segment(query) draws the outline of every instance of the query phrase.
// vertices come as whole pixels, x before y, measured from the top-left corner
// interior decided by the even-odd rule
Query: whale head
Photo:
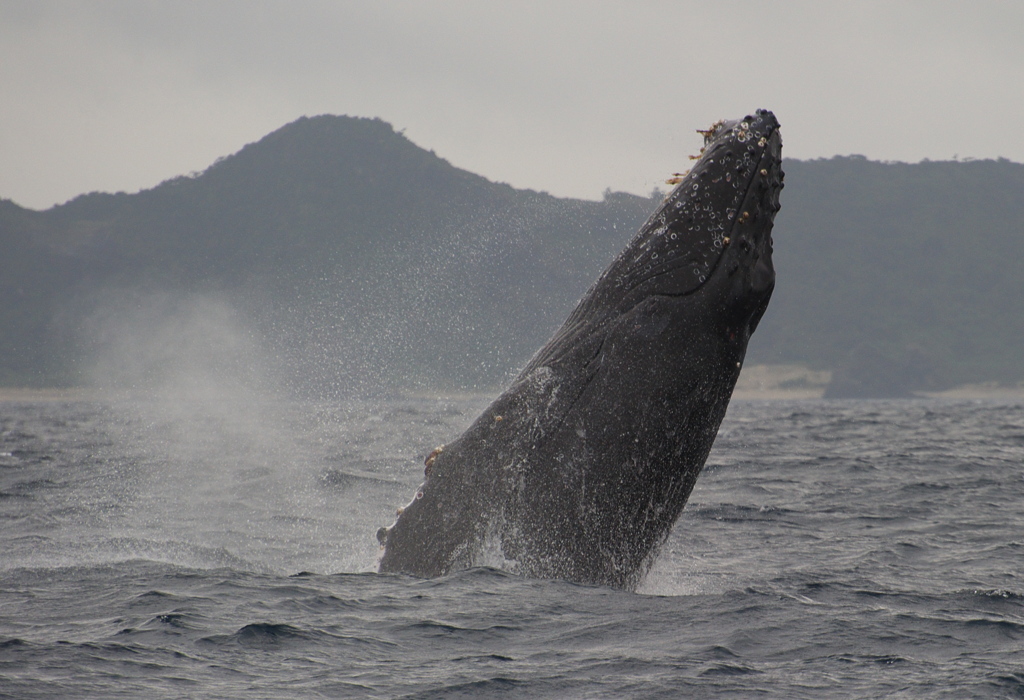
[[[571,355],[575,346],[598,343],[610,324],[653,297],[701,297],[701,303],[688,306],[705,310],[728,329],[730,336],[740,332],[744,344],[754,331],[769,302],[775,283],[771,233],[783,183],[781,140],[778,121],[770,111],[762,110],[735,121],[720,121],[702,132],[706,142],[689,173],[670,180],[677,185],[587,292],[556,336],[534,356],[521,375]]]
[[[781,140],[778,121],[770,111],[760,110],[739,120],[718,122],[703,132],[706,142],[696,163],[686,175],[671,181],[678,183],[592,290],[595,296],[613,300],[619,314],[651,295],[684,296],[703,290],[722,297],[722,303],[738,315],[749,316],[748,325],[751,333],[768,303],[775,282],[771,233],[783,183]]]

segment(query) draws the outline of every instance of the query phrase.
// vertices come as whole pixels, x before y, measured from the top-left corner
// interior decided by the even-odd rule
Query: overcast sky
[[[567,196],[598,198],[606,187],[646,194],[673,172],[684,169],[701,144],[695,129],[763,107],[774,110],[782,123],[786,156],[808,158],[857,153],[874,159],[911,161],[1003,157],[1024,162],[1024,3],[1020,0],[791,2],[515,0],[332,1],[70,2],[0,0],[0,197],[41,209],[90,191],[135,191],[199,169],[301,116],[326,113],[382,117],[417,143],[459,166],[498,181]]]

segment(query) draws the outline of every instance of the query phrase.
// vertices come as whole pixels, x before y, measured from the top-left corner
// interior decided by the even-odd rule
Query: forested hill
[[[298,119],[194,176],[176,178],[137,194],[89,194],[43,212],[28,211],[6,201],[0,209],[0,386],[87,381],[94,364],[127,337],[157,359],[143,358],[141,366],[175,359],[145,345],[152,337],[193,336],[207,325],[201,314],[230,315],[232,328],[252,337],[290,379],[319,387],[382,386],[494,387],[550,333],[590,281],[653,208],[651,199],[613,193],[600,202],[562,199],[493,182],[453,166],[376,119],[322,116]]]
[[[937,388],[959,383],[983,381],[1018,382],[1024,378],[1024,247],[1024,165],[1005,160],[956,162],[878,163],[857,156],[810,161],[785,161],[786,187],[776,225],[778,285],[763,326],[758,330],[751,358],[808,363],[812,366],[872,375],[863,377],[870,394],[906,388]]]
[[[212,371],[236,371],[238,363],[258,365],[305,391],[327,393],[355,388],[440,388],[496,386],[521,365],[567,315],[575,301],[657,204],[657,199],[608,192],[601,202],[563,199],[488,181],[421,149],[381,120],[323,116],[294,121],[194,176],[177,178],[137,194],[89,194],[40,213],[0,201],[0,385],[54,385],[89,381],[100,367],[117,367],[125,381],[143,381],[184,357],[202,363],[218,355]],[[835,370],[847,393],[881,394],[974,381],[1024,379],[1024,165],[1004,161],[880,163],[850,157],[785,163],[786,184],[775,234],[778,283],[772,304],[751,344],[749,362],[794,363]]]

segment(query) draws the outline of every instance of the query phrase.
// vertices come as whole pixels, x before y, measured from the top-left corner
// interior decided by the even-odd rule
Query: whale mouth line
[[[626,289],[630,291],[653,279],[686,267],[692,267],[692,262],[683,258],[675,258],[660,265],[658,269],[652,269],[649,274],[631,283]],[[675,293],[671,292],[652,290],[649,296],[660,296],[683,297],[697,293],[708,281],[717,269],[727,246],[723,246],[714,263],[699,281],[697,285],[684,291]]]

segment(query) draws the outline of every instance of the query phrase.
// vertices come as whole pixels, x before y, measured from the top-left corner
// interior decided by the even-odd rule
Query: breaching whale
[[[377,531],[384,550],[378,569],[430,578],[473,565],[496,563],[519,574],[632,589],[639,583],[684,506],[709,453],[739,375],[749,339],[766,308],[775,284],[771,233],[783,183],[780,127],[772,112],[761,110],[740,120],[717,123],[707,130],[701,156],[619,255],[592,286],[563,325],[510,385],[459,438],[428,456],[425,480],[392,526]]]

